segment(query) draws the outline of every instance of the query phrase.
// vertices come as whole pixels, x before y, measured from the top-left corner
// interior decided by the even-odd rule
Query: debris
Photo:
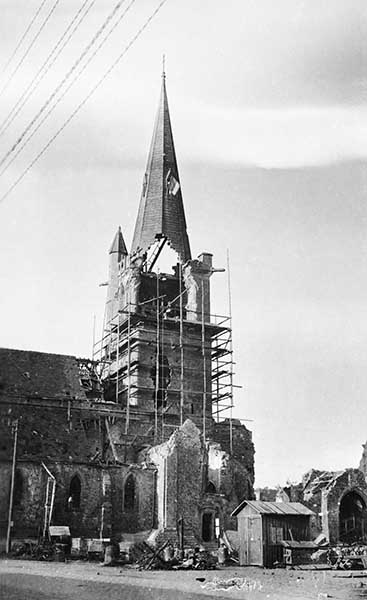
[[[236,577],[225,579],[216,577],[211,581],[209,581],[201,586],[203,590],[204,589],[214,591],[222,591],[232,589],[244,590],[249,591],[260,591],[263,587],[259,580],[252,580],[248,578]]]
[[[143,551],[140,556],[137,560],[137,564],[138,568],[144,570],[148,570],[154,568],[170,568],[169,563],[166,563],[164,558],[161,554],[170,542],[168,540],[156,550],[150,547],[148,543],[143,542],[142,547],[143,547]]]
[[[119,548],[117,544],[110,544],[105,547],[104,556],[104,561],[103,566],[115,566],[118,558],[119,552]]]
[[[328,545],[328,541],[326,537],[326,536],[322,533],[317,536],[317,537],[314,541],[314,542],[317,546],[321,546]]]
[[[334,569],[340,569],[345,570],[365,568],[367,564],[367,546],[365,545],[355,544],[357,545],[345,546],[341,546],[341,545],[330,547],[327,552],[327,563]]]

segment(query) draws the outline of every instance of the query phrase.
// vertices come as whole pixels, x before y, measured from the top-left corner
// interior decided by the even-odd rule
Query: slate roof
[[[259,501],[245,500],[232,512],[232,516],[235,516],[241,512],[243,508],[248,505],[260,514],[289,515],[295,515],[310,516],[315,513],[299,502],[271,502]]]
[[[165,237],[168,243],[179,255],[183,263],[191,258],[190,246],[188,238],[179,176],[174,145],[167,98],[165,78],[163,73],[160,101],[155,123],[153,135],[145,173],[142,192],[132,245],[132,253],[141,250],[145,252],[158,238]],[[180,185],[178,191],[174,194],[169,193],[168,186],[170,180]]]
[[[12,396],[50,398],[59,399],[68,397],[86,400],[87,396],[81,384],[78,360],[73,356],[0,348],[0,396],[10,397]]]

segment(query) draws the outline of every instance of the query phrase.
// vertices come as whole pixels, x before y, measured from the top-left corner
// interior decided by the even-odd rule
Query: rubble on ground
[[[243,590],[250,591],[260,591],[263,587],[259,580],[252,579],[248,578],[239,577],[227,578],[214,577],[212,581],[209,581],[201,585],[202,588],[207,590],[214,591],[223,591],[233,589]]]

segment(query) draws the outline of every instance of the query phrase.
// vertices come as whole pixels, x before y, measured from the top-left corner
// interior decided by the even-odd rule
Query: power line
[[[68,118],[31,162],[28,166],[10,187],[4,195],[0,197],[0,202],[2,202],[14,189],[22,180],[25,176],[38,161],[51,145],[53,142],[67,126],[94,94],[100,86],[116,67],[132,46],[139,38],[167,1],[168,0],[161,0],[155,9],[126,46],[123,50],[90,91],[74,110]]]
[[[129,4],[112,27],[105,36],[84,65],[64,91],[56,100],[33,131],[31,133],[8,163],[4,167],[0,172],[0,176],[2,176],[16,159],[25,147],[26,146],[55,109],[71,88],[88,66],[95,56],[107,41],[136,0],[130,0]],[[6,160],[19,144],[27,131],[31,128],[31,123],[16,143],[3,158],[0,162],[0,168]],[[52,95],[54,98],[59,90],[56,89],[47,101],[46,105],[50,100]],[[43,111],[44,108],[43,106],[35,119],[33,119],[33,125],[37,118]],[[60,83],[60,88],[62,87]]]
[[[38,15],[42,9],[47,0],[42,0],[41,4],[40,5],[36,11],[28,26],[26,28],[21,37],[19,41],[8,60],[2,70],[2,73],[5,73],[15,55],[20,47],[31,28]]]
[[[79,56],[72,66],[47,99],[33,119],[30,122],[22,133],[13,145],[3,157],[0,162],[0,166],[2,166],[10,155],[15,151],[18,146],[49,105],[54,99],[88,53],[121,7],[125,0],[118,0],[114,8],[108,16]],[[98,50],[105,42],[114,29],[113,28],[97,49]],[[33,136],[39,127],[34,131],[22,147],[23,148]],[[64,93],[59,100],[55,103],[54,108],[65,94]],[[126,14],[127,10],[126,9],[118,22],[119,23],[122,17]],[[131,0],[128,9],[135,1],[136,0]],[[5,167],[5,171],[13,161],[13,160]],[[78,78],[85,68],[83,68],[77,77]],[[4,172],[4,169],[0,174],[1,176]],[[90,60],[87,63],[88,66]],[[15,157],[19,154],[19,151]]]
[[[36,74],[14,106],[0,125],[0,137],[7,130],[44,78],[59,56],[88,14],[95,3],[96,0],[92,0],[91,4],[87,8],[67,37],[68,33],[90,0],[84,0],[82,6],[80,7],[52,50]],[[66,40],[62,43],[66,36]]]
[[[0,93],[0,97],[1,97],[18,71],[21,66],[28,55],[33,46],[39,37],[44,28],[51,17],[56,8],[60,1],[61,0],[56,0],[48,14],[41,25],[33,39],[29,45],[26,51],[13,72],[12,73],[9,78],[5,85],[1,88]]]

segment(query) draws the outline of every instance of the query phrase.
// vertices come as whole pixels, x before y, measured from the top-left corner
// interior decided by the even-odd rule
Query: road
[[[0,600],[7,600],[206,600],[215,598],[219,600],[306,600],[320,600],[326,598],[337,600],[358,600],[362,597],[367,598],[367,571],[360,572],[271,569],[264,569],[255,567],[223,568],[213,571],[139,571],[131,567],[118,567],[104,568],[101,564],[82,561],[73,561],[69,563],[27,561],[23,560],[8,560],[4,558],[0,563]],[[223,591],[224,583],[230,584],[230,588]]]
[[[156,587],[139,587],[135,585],[121,583],[117,584],[110,583],[53,577],[42,575],[0,573],[0,599],[5,600],[71,600],[75,599],[80,600],[174,600],[209,600],[207,595],[183,592],[178,590],[160,589]]]

